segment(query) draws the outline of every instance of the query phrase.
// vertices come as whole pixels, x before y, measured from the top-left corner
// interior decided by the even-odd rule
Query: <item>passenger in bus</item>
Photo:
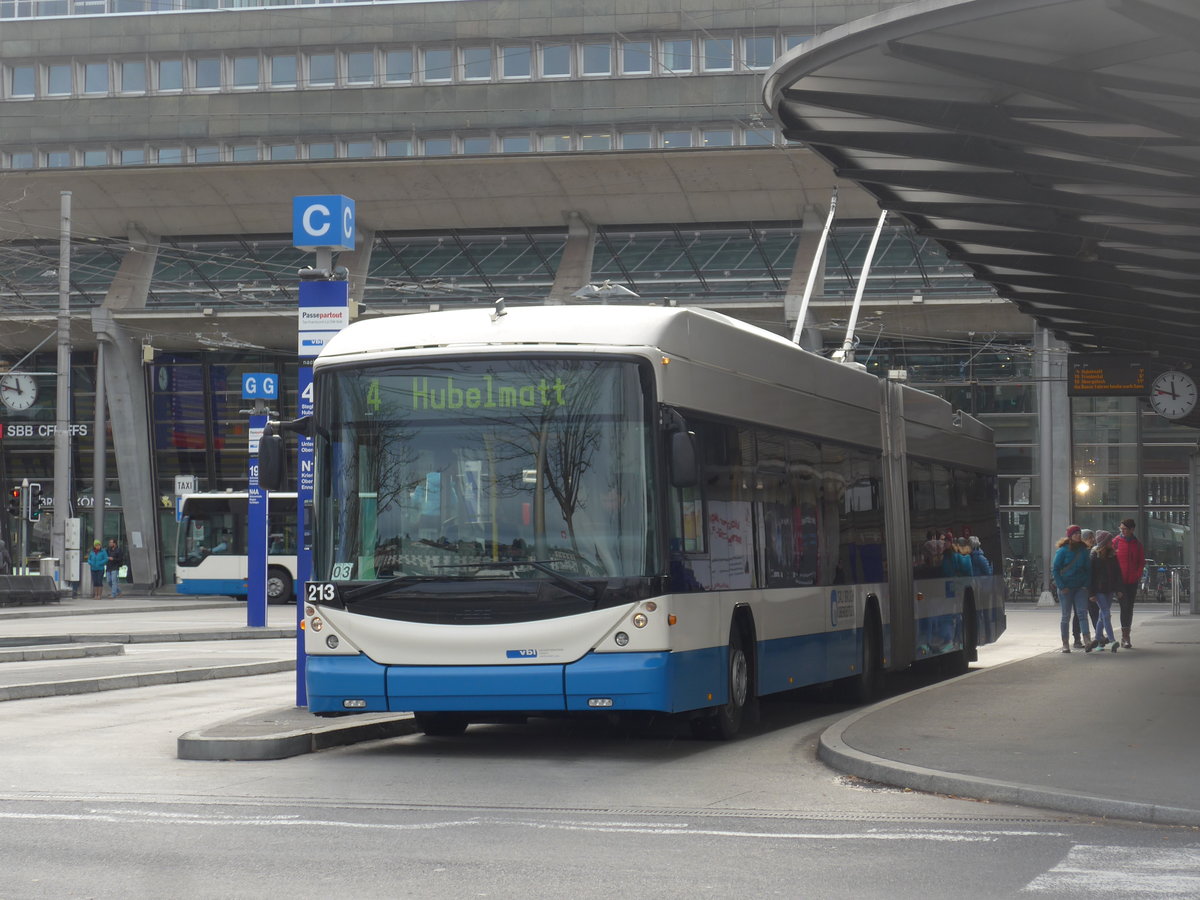
[[[1067,528],[1066,536],[1058,541],[1051,566],[1051,574],[1058,593],[1061,612],[1060,629],[1063,654],[1072,652],[1069,639],[1072,609],[1077,615],[1081,623],[1085,652],[1091,652],[1095,646],[1087,629],[1088,620],[1086,611],[1091,571],[1090,549],[1082,542],[1082,529],[1077,525],[1072,525]]]
[[[984,553],[978,536],[972,535],[969,539],[970,555],[973,574],[977,576],[984,575],[993,575],[993,569],[992,565]]]
[[[227,529],[221,533],[221,538],[219,542],[213,546],[210,552],[216,554],[226,553],[230,552],[231,536],[229,531]]]
[[[972,565],[970,553],[970,547],[965,538],[954,539],[952,535],[945,543],[946,547],[943,558],[942,573],[944,577],[970,577],[972,573]]]

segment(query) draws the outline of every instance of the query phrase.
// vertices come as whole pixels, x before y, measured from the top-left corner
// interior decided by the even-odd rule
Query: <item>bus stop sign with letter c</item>
[[[331,249],[338,250],[354,250],[355,204],[353,200],[341,195],[314,195],[293,197],[293,246],[303,250]]]

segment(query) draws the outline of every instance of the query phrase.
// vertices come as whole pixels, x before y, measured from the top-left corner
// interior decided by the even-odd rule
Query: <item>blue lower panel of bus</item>
[[[346,711],[345,700],[355,701],[357,711],[519,711],[649,710],[675,712],[720,704],[725,701],[725,647],[685,653],[590,654],[569,665],[489,666],[382,666],[363,656],[307,656],[306,676],[309,708],[313,713]],[[603,707],[588,704],[593,700],[609,701]]]
[[[241,596],[248,595],[246,579],[194,579],[177,584],[176,591],[181,594],[208,595],[207,594]]]

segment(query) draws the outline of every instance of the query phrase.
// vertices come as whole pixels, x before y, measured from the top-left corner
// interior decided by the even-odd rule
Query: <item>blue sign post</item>
[[[250,416],[250,428],[252,447],[249,471],[247,542],[247,626],[252,627],[264,627],[267,623],[267,535],[268,499],[267,492],[259,486],[257,436],[261,436],[267,422],[265,413]]]
[[[306,656],[303,631],[298,627],[303,618],[303,585],[311,578],[312,562],[311,544],[309,538],[313,523],[308,520],[309,507],[314,497],[314,441],[310,435],[301,435],[298,448],[297,519],[297,581],[300,591],[300,598],[297,603],[297,651],[296,705],[302,707],[307,705],[307,693],[304,675]],[[313,397],[313,368],[309,365],[300,365],[298,374],[299,416],[311,416],[314,410]]]
[[[313,415],[313,368],[307,363],[318,355],[329,339],[349,323],[349,283],[333,272],[332,251],[355,249],[355,202],[341,194],[293,197],[293,245],[299,249],[317,251],[317,267],[302,272],[299,292],[298,355],[301,360],[298,376],[299,416]],[[312,576],[312,553],[309,538],[313,524],[308,518],[314,497],[314,445],[311,437],[301,435],[298,452],[297,517],[298,535],[297,560],[297,581],[300,587],[300,598],[297,603],[297,645],[296,706],[307,706],[305,675],[306,659],[302,625],[304,617],[303,586]]]

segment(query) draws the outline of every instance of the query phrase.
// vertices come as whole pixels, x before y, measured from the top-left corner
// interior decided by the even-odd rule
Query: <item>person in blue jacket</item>
[[[92,551],[88,554],[87,561],[91,572],[93,591],[93,600],[101,599],[103,589],[106,567],[108,560],[108,553],[103,549],[100,540],[94,540]]]
[[[993,568],[983,551],[980,540],[977,536],[973,535],[969,537],[970,552],[970,556],[972,564],[972,573],[977,576],[993,574]]]
[[[1089,633],[1087,607],[1091,577],[1091,552],[1082,539],[1082,529],[1077,525],[1072,525],[1067,528],[1066,536],[1059,541],[1052,561],[1051,572],[1059,597],[1061,613],[1060,628],[1064,653],[1070,653],[1070,627],[1072,609],[1076,612],[1080,625],[1085,652],[1091,652],[1096,646]]]

